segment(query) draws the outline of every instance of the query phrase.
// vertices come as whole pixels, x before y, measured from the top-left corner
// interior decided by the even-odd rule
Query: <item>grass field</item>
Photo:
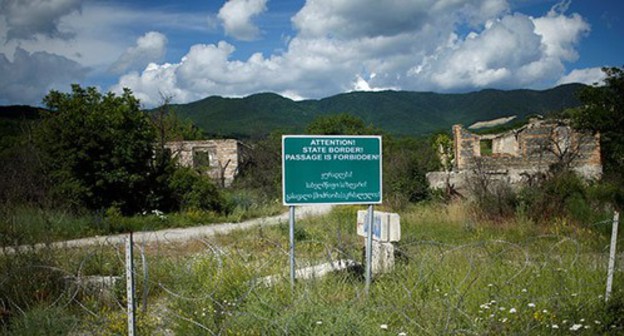
[[[288,279],[288,228],[286,224],[176,244],[163,243],[135,247],[139,334],[216,335],[493,335],[624,334],[624,279],[621,271],[616,272],[613,297],[607,304],[604,299],[607,268],[610,221],[574,225],[561,218],[540,226],[520,216],[503,222],[483,222],[473,219],[467,206],[460,203],[442,204],[430,203],[412,206],[401,213],[402,239],[397,245],[396,265],[391,273],[376,275],[367,296],[361,271],[335,273],[323,278],[297,282],[293,292]],[[0,309],[3,333],[13,335],[54,334],[126,334],[123,270],[123,251],[120,247],[102,246],[83,250],[60,250],[0,257]],[[362,260],[363,239],[356,235],[355,214],[358,207],[338,207],[328,215],[298,222],[295,233],[297,264],[303,266],[341,259]],[[108,294],[84,290],[68,284],[67,277],[78,275],[123,276]],[[273,274],[283,275],[283,280],[270,287],[260,284],[256,279]]]

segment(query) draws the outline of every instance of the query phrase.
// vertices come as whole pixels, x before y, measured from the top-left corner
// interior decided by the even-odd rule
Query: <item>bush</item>
[[[426,172],[435,170],[439,164],[439,160],[433,147],[427,139],[409,138],[394,139],[391,137],[384,138],[384,160],[383,164],[384,182],[384,195],[385,203],[393,209],[403,209],[408,203],[422,201],[430,197],[426,176]]]
[[[43,119],[35,130],[34,138],[37,148],[41,150],[44,167],[43,174],[49,174],[53,182],[52,190],[57,198],[74,207],[85,207],[96,210],[116,205],[125,213],[136,213],[145,207],[150,190],[149,176],[151,171],[150,162],[153,156],[155,136],[154,131],[147,117],[140,109],[139,102],[128,89],[120,96],[110,93],[102,95],[93,87],[85,89],[73,84],[71,93],[61,93],[53,90],[44,98],[44,102],[50,111],[43,114]]]
[[[190,168],[180,167],[174,173],[169,182],[169,186],[173,193],[173,197],[181,209],[193,209],[220,212],[227,212],[229,211],[224,198],[209,177],[203,176]]]

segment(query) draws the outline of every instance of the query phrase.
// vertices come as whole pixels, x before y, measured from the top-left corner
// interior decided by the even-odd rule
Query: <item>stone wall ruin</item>
[[[177,141],[166,143],[165,147],[170,150],[173,157],[177,158],[179,165],[196,169],[201,173],[209,176],[219,185],[223,187],[227,187],[231,185],[247,155],[247,147],[238,140],[230,139],[224,139],[222,140]]]
[[[452,172],[433,172],[426,175],[431,188],[438,189],[446,188],[450,185],[458,190],[466,188],[467,180],[476,173],[485,174],[495,180],[502,180],[514,185],[526,183],[540,174],[544,174],[558,167],[570,168],[586,180],[599,179],[602,174],[599,135],[574,130],[566,120],[549,120],[531,119],[527,125],[504,133],[480,135],[468,131],[460,125],[454,125],[452,129],[454,144],[454,159]]]

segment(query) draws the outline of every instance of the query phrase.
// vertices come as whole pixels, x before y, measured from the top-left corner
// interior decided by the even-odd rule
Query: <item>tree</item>
[[[150,184],[152,191],[148,200],[149,207],[153,209],[159,209],[167,211],[172,210],[177,210],[185,206],[179,196],[180,189],[171,187],[176,184],[170,181],[176,174],[179,169],[175,157],[166,146],[166,143],[171,141],[194,140],[201,139],[201,130],[188,120],[183,120],[179,118],[170,104],[171,98],[163,95],[161,105],[149,114],[150,120],[155,132],[156,138],[153,158],[151,161],[151,167]]]
[[[45,169],[54,182],[53,192],[68,201],[71,206],[99,209],[117,206],[125,213],[133,213],[144,209],[148,202],[150,191],[151,162],[154,152],[155,132],[148,118],[140,109],[139,102],[127,88],[120,96],[110,93],[103,95],[94,87],[83,88],[78,85],[72,85],[72,93],[51,92],[42,100],[49,110],[45,115],[35,131],[35,144],[41,150]]]
[[[306,131],[308,134],[323,135],[371,135],[380,133],[380,131],[372,126],[367,126],[363,120],[355,116],[345,113],[326,116],[321,116],[316,118],[307,126]]]
[[[601,86],[595,85],[584,88],[580,93],[579,97],[584,106],[570,112],[575,127],[588,130],[600,132],[601,140],[601,151],[605,173],[623,176],[621,169],[624,165],[624,68],[611,67],[602,69],[606,75],[605,84]]]

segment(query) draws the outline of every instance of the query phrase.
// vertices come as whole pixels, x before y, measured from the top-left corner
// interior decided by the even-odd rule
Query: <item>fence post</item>
[[[614,214],[612,226],[612,231],[611,238],[609,259],[607,280],[605,298],[605,302],[609,300],[612,290],[612,285],[614,273],[616,253],[616,248],[618,231],[619,217],[619,212],[615,211]]]
[[[134,285],[133,262],[133,237],[131,231],[126,241],[126,278],[127,300],[128,334],[129,336],[133,336],[136,334],[135,321],[135,313],[134,290]]]
[[[365,291],[367,295],[369,294],[371,281],[372,281],[372,244],[374,217],[374,209],[373,205],[369,205],[367,211],[367,216],[366,221],[368,222],[363,225],[368,228],[367,232],[366,240],[366,252],[365,283]]]

